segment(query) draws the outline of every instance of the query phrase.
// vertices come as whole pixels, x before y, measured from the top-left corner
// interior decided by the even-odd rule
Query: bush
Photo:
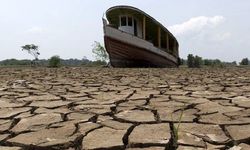
[[[59,56],[52,56],[49,60],[49,67],[56,68],[60,67],[61,64],[61,60]]]
[[[202,58],[198,56],[195,56],[195,57],[191,54],[189,54],[187,60],[187,64],[189,68],[200,68],[203,63]]]
[[[187,58],[187,64],[189,68],[193,68],[194,66],[194,56],[191,54],[189,54]]]
[[[204,62],[203,60],[205,66],[212,66],[213,64],[213,60],[205,59],[204,58]]]
[[[195,56],[194,59],[194,67],[196,68],[200,68],[203,63],[202,58],[198,56]]]
[[[109,62],[109,56],[106,50],[105,51],[105,47],[98,42],[95,41],[94,45],[93,43],[93,47],[92,51],[95,56],[97,61],[105,62]]]
[[[246,58],[242,59],[242,61],[240,63],[240,65],[249,65],[249,61],[248,58]]]
[[[184,59],[180,59],[180,65],[187,65],[187,60]]]
[[[92,61],[86,64],[84,64],[84,66],[89,67],[100,67],[101,65],[101,67],[109,65],[104,61],[98,60],[96,61]]]
[[[236,65],[238,64],[235,62],[230,63],[232,62],[222,62],[221,60],[217,59],[204,59],[204,61],[203,61],[205,66],[216,67],[220,67],[231,66],[235,64]]]

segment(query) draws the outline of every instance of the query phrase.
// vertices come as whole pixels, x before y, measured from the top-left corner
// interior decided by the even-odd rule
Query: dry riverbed
[[[244,68],[208,69],[125,69],[103,68],[62,68],[58,69],[38,68],[0,68],[0,149],[7,150],[37,149],[42,150],[57,150],[62,149],[71,150],[92,149],[96,150],[107,149],[117,150],[121,149],[134,150],[138,149],[153,150],[173,149],[176,137],[171,134],[173,127],[178,125],[179,118],[183,111],[178,132],[178,150],[219,149],[250,150],[250,69]]]

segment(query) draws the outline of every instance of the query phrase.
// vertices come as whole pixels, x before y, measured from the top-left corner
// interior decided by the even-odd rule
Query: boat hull
[[[104,36],[105,46],[110,58],[110,62],[113,67],[162,67],[160,68],[167,67],[178,67],[178,64],[175,62],[148,50],[144,48],[139,47],[135,45],[131,44],[106,36]]]

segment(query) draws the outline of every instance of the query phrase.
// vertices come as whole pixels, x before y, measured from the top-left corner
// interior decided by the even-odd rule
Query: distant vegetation
[[[189,68],[200,68],[203,63],[202,60],[202,58],[198,56],[194,56],[191,54],[188,55],[187,64]]]
[[[106,62],[106,65],[109,61],[109,56],[103,45],[102,46],[99,42],[95,41],[93,45],[92,52],[95,56],[96,60],[103,63],[104,62]]]
[[[109,56],[103,45],[102,45],[98,42],[95,41],[93,45],[92,51],[96,59],[95,61],[88,60],[85,56],[82,60],[76,59],[62,59],[58,56],[53,56],[49,59],[40,59],[39,61],[38,56],[41,54],[38,50],[38,46],[33,44],[29,44],[22,46],[21,45],[22,51],[26,51],[34,57],[34,60],[30,60],[26,59],[23,60],[11,59],[0,61],[0,66],[33,66],[34,64],[37,66],[50,67],[71,66],[85,66],[89,67],[102,66],[107,66],[109,63]],[[236,61],[230,62],[224,62],[218,59],[204,59],[201,57],[196,55],[194,56],[193,54],[189,54],[187,58],[188,59],[180,59],[180,63],[182,66],[186,66],[190,68],[212,67],[222,67],[233,66],[237,66],[237,62]],[[247,58],[243,58],[239,65],[246,66],[246,65],[250,65],[249,59]]]
[[[61,66],[61,61],[60,57],[56,55],[57,56],[53,56],[49,59],[49,63],[48,67],[55,68],[57,68]]]
[[[103,45],[102,45],[98,42],[95,41],[93,45],[93,47],[92,51],[96,59],[95,61],[92,61],[88,59],[85,57],[82,58],[84,59],[61,59],[60,56],[54,55],[56,56],[53,56],[49,59],[38,59],[38,57],[40,54],[40,52],[38,50],[39,47],[37,45],[33,44],[29,44],[22,46],[21,47],[22,51],[26,51],[27,52],[34,57],[34,60],[30,60],[26,59],[22,60],[13,59],[9,59],[1,61],[0,62],[0,66],[36,66],[49,67],[54,68],[62,66],[75,66],[73,67],[82,66],[92,67],[99,66],[107,66],[107,65],[109,62],[109,58],[108,54],[105,49]]]
[[[242,59],[242,61],[240,63],[240,65],[249,65],[250,64],[248,58],[246,58]]]
[[[183,59],[181,59],[181,65],[185,65],[189,67],[190,68],[194,68],[207,67],[205,66],[210,67],[222,67],[233,66],[237,66],[237,62],[236,61],[230,62],[224,62],[218,59],[203,59],[203,58],[196,55],[195,57],[193,54],[189,54],[187,58],[187,60]],[[250,64],[248,58],[244,58],[240,63],[240,65],[248,65]]]
[[[60,58],[60,66],[66,66],[71,67],[69,66],[75,67],[80,66],[78,67],[83,66],[91,67],[98,66],[105,66],[106,64],[106,62],[98,61],[93,61],[86,59],[88,58],[78,59],[64,59]],[[26,59],[22,60],[12,59],[8,59],[6,60],[0,61],[0,66],[33,66],[33,60],[28,60]],[[46,67],[50,67],[50,65],[49,63],[51,59],[41,59],[37,61],[37,66]]]
[[[38,50],[38,46],[33,44],[26,44],[28,45],[21,46],[22,50],[22,51],[26,51],[31,55],[33,56],[35,60],[38,60],[38,57],[40,54]]]
[[[181,59],[181,65],[183,66],[187,66],[191,68],[210,67],[222,67],[233,66],[237,66],[237,62],[236,61],[230,62],[224,62],[218,59],[202,59],[202,58],[198,56],[193,56],[192,54],[188,56],[189,59]],[[60,66],[73,66],[71,67],[78,66],[85,66],[89,67],[102,66],[106,66],[107,64],[106,62],[99,60],[93,61],[89,60],[85,57],[82,59],[64,59],[60,58]],[[32,66],[32,65],[34,62],[35,61],[26,59],[22,60],[12,59],[8,59],[6,60],[0,61],[0,66]],[[37,62],[37,66],[50,67],[51,67],[49,63],[51,59],[41,59],[36,61]],[[238,64],[242,66],[250,65],[249,60],[246,58],[245,58]]]

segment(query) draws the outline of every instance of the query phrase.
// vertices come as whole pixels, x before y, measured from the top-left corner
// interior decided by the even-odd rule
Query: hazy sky
[[[218,58],[225,61],[239,61],[244,57],[250,57],[250,0],[162,0],[69,0],[0,0],[0,60],[9,58],[26,59],[33,59],[30,55],[21,51],[20,46],[33,43],[39,45],[39,49],[41,54],[39,58],[48,58],[54,55],[58,55],[62,58],[76,58],[80,59],[85,56],[90,59],[94,59],[91,51],[94,41],[99,41],[103,44],[102,16],[107,9],[115,5],[129,5],[134,6],[146,12],[167,27],[178,39],[180,46],[180,57],[185,58],[190,53],[198,55],[204,58]]]

